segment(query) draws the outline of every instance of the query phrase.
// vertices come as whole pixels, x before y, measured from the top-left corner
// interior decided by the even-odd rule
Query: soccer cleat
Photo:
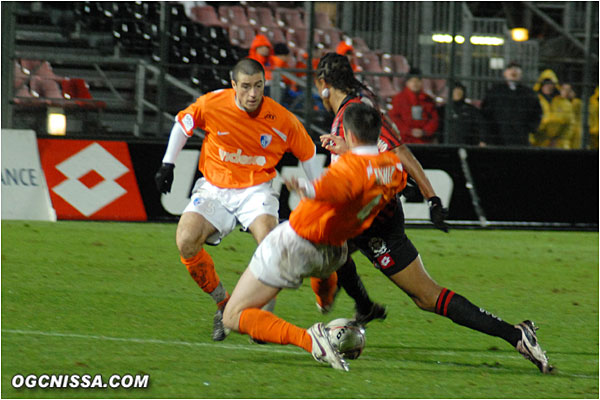
[[[330,341],[325,327],[319,322],[310,327],[307,331],[312,339],[312,354],[315,360],[322,363],[326,363],[330,365],[335,369],[349,371],[349,367],[347,363],[333,346]]]
[[[230,331],[230,330],[224,327],[223,322],[223,309],[217,309],[213,319],[213,326],[212,341],[222,341],[226,338]]]
[[[549,364],[545,351],[543,351],[538,342],[536,332],[534,332],[538,329],[532,321],[526,320],[514,326],[522,332],[522,338],[517,343],[516,348],[525,358],[533,362],[541,372],[546,374],[551,373],[554,367]]]
[[[362,313],[358,311],[355,314],[354,318],[356,322],[360,325],[364,326],[374,319],[378,319],[382,320],[386,319],[387,315],[387,310],[386,306],[376,303],[374,303],[368,313]]]

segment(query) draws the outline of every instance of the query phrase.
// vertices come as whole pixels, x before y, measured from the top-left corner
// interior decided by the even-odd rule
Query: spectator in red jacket
[[[422,91],[422,81],[420,69],[412,68],[409,73],[409,78],[406,82],[405,88],[392,98],[392,108],[390,116],[400,131],[403,143],[433,143],[439,120],[434,101],[431,97]]]

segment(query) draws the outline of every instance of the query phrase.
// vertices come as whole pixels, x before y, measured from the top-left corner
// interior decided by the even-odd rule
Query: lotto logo
[[[396,264],[389,254],[385,254],[379,257],[378,257],[377,261],[383,270]]]
[[[129,156],[127,146],[124,142],[82,141],[39,139],[38,144],[43,168],[49,186],[51,199],[59,219],[99,219],[122,220],[146,220],[146,216]]]

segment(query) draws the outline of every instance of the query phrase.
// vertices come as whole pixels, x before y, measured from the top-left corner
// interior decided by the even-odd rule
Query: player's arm
[[[312,157],[305,161],[301,161],[300,163],[309,181],[313,181],[318,178],[321,174],[323,169],[316,156],[316,147],[314,147],[314,153]]]
[[[173,126],[170,135],[166,151],[162,161],[162,165],[155,175],[155,180],[159,193],[170,193],[171,188],[174,177],[175,160],[185,145],[188,139],[188,137],[178,121],[176,121]]]
[[[448,232],[448,226],[444,221],[447,216],[448,212],[447,208],[444,208],[440,198],[436,194],[434,189],[424,171],[420,163],[414,156],[410,149],[401,141],[400,133],[397,127],[387,114],[382,115],[383,122],[386,129],[385,135],[387,135],[390,144],[394,146],[392,150],[398,157],[407,173],[415,180],[423,196],[427,199],[430,210],[430,218],[435,227],[445,232]],[[395,137],[396,140],[391,140]]]
[[[346,201],[354,195],[354,187],[352,179],[357,180],[359,174],[353,172],[346,166],[345,172],[342,166],[348,163],[336,163],[327,170],[328,171],[315,181],[309,181],[302,179],[293,178],[284,181],[288,190],[297,192],[302,198],[314,199],[331,203],[337,203]]]

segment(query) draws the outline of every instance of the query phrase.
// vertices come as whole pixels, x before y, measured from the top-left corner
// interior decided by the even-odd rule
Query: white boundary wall
[[[56,213],[52,206],[44,173],[41,166],[40,159],[35,132],[31,130],[14,130],[2,129],[1,134],[1,218],[9,220],[35,220],[56,221]]]

